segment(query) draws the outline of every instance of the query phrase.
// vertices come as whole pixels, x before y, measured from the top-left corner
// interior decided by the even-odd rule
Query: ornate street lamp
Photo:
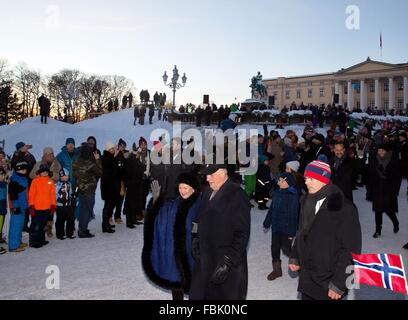
[[[174,69],[173,70],[173,76],[170,83],[167,83],[168,79],[168,75],[167,75],[166,71],[164,72],[163,79],[164,84],[169,87],[173,90],[173,107],[175,107],[175,96],[176,90],[181,88],[185,86],[187,81],[187,78],[184,72],[182,79],[182,84],[178,83],[179,77],[177,66],[175,65]]]

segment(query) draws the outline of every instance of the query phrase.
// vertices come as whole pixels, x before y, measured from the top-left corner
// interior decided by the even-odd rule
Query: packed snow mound
[[[151,148],[150,133],[157,128],[163,128],[171,131],[171,123],[155,120],[153,125],[146,124],[142,126],[138,124],[133,125],[133,109],[129,109],[107,114],[94,119],[88,120],[75,124],[74,125],[48,118],[48,124],[41,124],[40,117],[27,118],[21,122],[4,126],[0,126],[0,140],[5,139],[5,153],[11,156],[15,150],[15,144],[21,141],[33,145],[31,152],[37,159],[41,157],[44,148],[48,146],[53,148],[56,155],[65,144],[66,139],[69,137],[75,138],[77,147],[90,136],[94,136],[97,141],[97,147],[103,152],[106,143],[110,141],[117,143],[121,138],[127,142],[127,147],[130,148],[133,142],[138,143],[141,136],[147,139]]]
[[[21,141],[34,147],[31,152],[37,159],[41,158],[44,147],[52,147],[56,155],[64,145],[67,138],[70,137],[74,138],[78,146],[90,136],[96,137],[97,142],[97,148],[103,151],[107,142],[117,143],[121,137],[127,144],[127,148],[131,149],[133,143],[138,144],[140,137],[144,137],[148,142],[148,147],[152,148],[154,139],[156,141],[161,134],[157,129],[166,129],[170,136],[173,136],[174,130],[172,124],[166,121],[159,121],[156,113],[153,119],[153,124],[149,125],[147,114],[143,126],[138,123],[134,126],[133,108],[106,114],[93,119],[86,120],[76,124],[70,124],[49,118],[47,124],[41,124],[40,117],[27,118],[21,122],[3,126],[0,126],[0,140],[5,139],[5,150],[7,155],[12,155],[15,150],[15,144]],[[300,125],[291,125],[277,130],[283,138],[287,130],[294,130],[298,136],[302,136],[304,129],[304,124]],[[235,129],[257,129],[260,134],[264,134],[262,125],[244,124],[239,126]],[[182,123],[182,131],[195,127],[195,123]],[[198,129],[203,134],[206,129],[211,130],[216,129],[215,125],[208,127],[204,126]],[[276,126],[272,124],[268,126],[268,133],[272,130],[276,130]],[[325,134],[327,130],[318,128],[317,132]]]

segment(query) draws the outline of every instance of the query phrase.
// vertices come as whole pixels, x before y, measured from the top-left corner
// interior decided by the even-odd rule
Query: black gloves
[[[216,285],[219,285],[225,282],[227,278],[231,268],[232,264],[231,260],[228,256],[224,256],[224,258],[222,262],[218,264],[212,276],[211,277],[210,282]]]

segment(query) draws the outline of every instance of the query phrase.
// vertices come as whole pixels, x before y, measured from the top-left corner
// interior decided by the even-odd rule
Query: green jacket
[[[72,164],[73,172],[73,176],[76,180],[78,188],[78,192],[81,194],[87,194],[94,193],[97,187],[98,178],[102,177],[102,163],[100,159],[96,160],[96,162],[85,160],[79,158]]]

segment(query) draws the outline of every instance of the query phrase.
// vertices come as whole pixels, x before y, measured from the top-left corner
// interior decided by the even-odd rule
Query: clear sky
[[[153,0],[85,0],[1,0],[0,23],[0,57],[8,59],[13,65],[23,60],[32,68],[47,74],[66,68],[75,68],[88,73],[123,75],[133,80],[137,90],[146,89],[153,93],[157,90],[171,96],[171,90],[163,86],[162,77],[165,69],[170,76],[176,63],[181,75],[185,72],[188,78],[186,87],[176,93],[176,103],[202,103],[202,94],[210,94],[210,100],[218,104],[232,103],[236,97],[239,102],[250,97],[249,81],[259,70],[267,78],[337,71],[363,61],[369,56],[374,60],[380,60],[379,38],[382,31],[383,39],[383,61],[393,63],[408,62],[408,1],[404,0],[307,0],[202,0],[175,0],[171,1]],[[346,27],[346,21],[350,15],[345,12],[349,5],[356,5],[360,11],[360,30],[351,30]]]

